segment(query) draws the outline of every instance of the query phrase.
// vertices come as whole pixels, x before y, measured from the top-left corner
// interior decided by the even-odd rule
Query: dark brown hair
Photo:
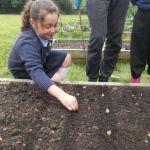
[[[22,25],[21,30],[23,31],[30,27],[31,27],[30,21],[30,17],[31,18],[36,21],[43,21],[45,15],[49,14],[50,13],[57,13],[59,16],[59,10],[55,3],[51,0],[28,0],[24,7],[24,9],[21,14],[22,18]]]

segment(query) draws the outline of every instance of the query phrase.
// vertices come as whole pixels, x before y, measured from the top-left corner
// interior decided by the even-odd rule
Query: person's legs
[[[67,54],[66,59],[65,57],[64,61],[56,73],[53,75],[51,79],[54,81],[58,82],[64,80],[68,73],[70,69],[71,62],[71,58],[70,54]]]
[[[126,15],[129,3],[129,0],[110,0],[111,2],[109,7],[107,23],[107,37],[106,44],[104,52],[104,57],[101,64],[99,81],[102,82],[107,82],[112,73],[113,72],[117,62],[119,53],[122,46],[122,34],[123,32]]]
[[[45,73],[53,80],[57,82],[64,80],[64,79],[68,72],[70,68],[71,62],[71,58],[70,54],[66,54],[65,52],[61,51],[54,50],[50,52],[46,59],[46,61],[43,65]]]
[[[149,32],[147,33],[149,36],[148,37],[149,45],[147,51],[148,51],[147,58],[147,63],[148,67],[147,72],[150,76],[150,27],[149,25],[148,28]],[[150,25],[150,12],[147,12],[148,20],[149,20],[148,24]]]
[[[141,11],[138,11],[134,19],[133,27],[132,31],[131,40],[131,68],[132,82],[136,81],[136,79],[139,79],[141,75],[145,68],[148,54],[149,42],[149,21],[148,21],[146,13]]]
[[[89,79],[89,81],[97,81],[99,75],[99,71],[101,60],[101,55],[103,44],[105,40],[107,27],[107,21],[108,9],[110,1],[108,0],[87,0],[87,12],[91,29],[91,33],[88,47],[87,60],[86,69],[86,73]]]
[[[150,43],[149,46],[147,59],[147,63],[148,67],[147,70],[148,75],[150,75]],[[150,37],[149,40],[150,42]],[[149,31],[149,33],[150,33],[150,32]]]

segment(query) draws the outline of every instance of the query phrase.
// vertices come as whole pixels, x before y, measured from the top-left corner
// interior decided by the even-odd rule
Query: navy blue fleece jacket
[[[30,29],[23,31],[18,38],[15,43],[10,54],[8,62],[8,67],[10,71],[11,71],[13,75],[17,74],[17,78],[26,79],[31,79],[42,89],[47,91],[50,86],[54,84],[54,82],[48,77],[44,71],[43,65],[46,60],[46,56],[48,56],[49,52],[49,48],[43,46],[40,40],[33,29],[31,27]]]
[[[150,10],[150,0],[131,0],[131,2],[135,5],[137,5],[139,9],[144,10]]]

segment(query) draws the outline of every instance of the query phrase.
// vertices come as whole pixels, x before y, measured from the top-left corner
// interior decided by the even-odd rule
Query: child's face
[[[49,38],[53,37],[53,36],[58,30],[58,25],[57,27],[58,23],[58,15],[59,14],[55,13],[50,14],[52,13],[48,14],[44,17],[44,18],[43,22],[37,21],[36,20],[33,24],[35,27],[37,34],[41,37],[45,39],[49,39]]]

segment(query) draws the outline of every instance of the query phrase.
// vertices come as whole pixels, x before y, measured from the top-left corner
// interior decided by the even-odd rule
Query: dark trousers
[[[129,0],[87,0],[87,12],[91,29],[91,33],[89,41],[87,57],[86,72],[87,75],[90,81],[96,81],[99,76],[99,81],[108,81],[108,79],[111,75],[116,65],[118,57],[118,55],[122,46],[122,36],[126,15],[127,9],[129,4]],[[105,41],[106,41],[105,45],[104,56],[102,60],[102,49]]]
[[[148,74],[150,74],[150,11],[144,11],[138,10],[134,18],[133,29],[132,28],[131,43],[131,74],[133,78],[137,78],[141,76],[142,73],[145,69],[146,63],[148,66]]]

